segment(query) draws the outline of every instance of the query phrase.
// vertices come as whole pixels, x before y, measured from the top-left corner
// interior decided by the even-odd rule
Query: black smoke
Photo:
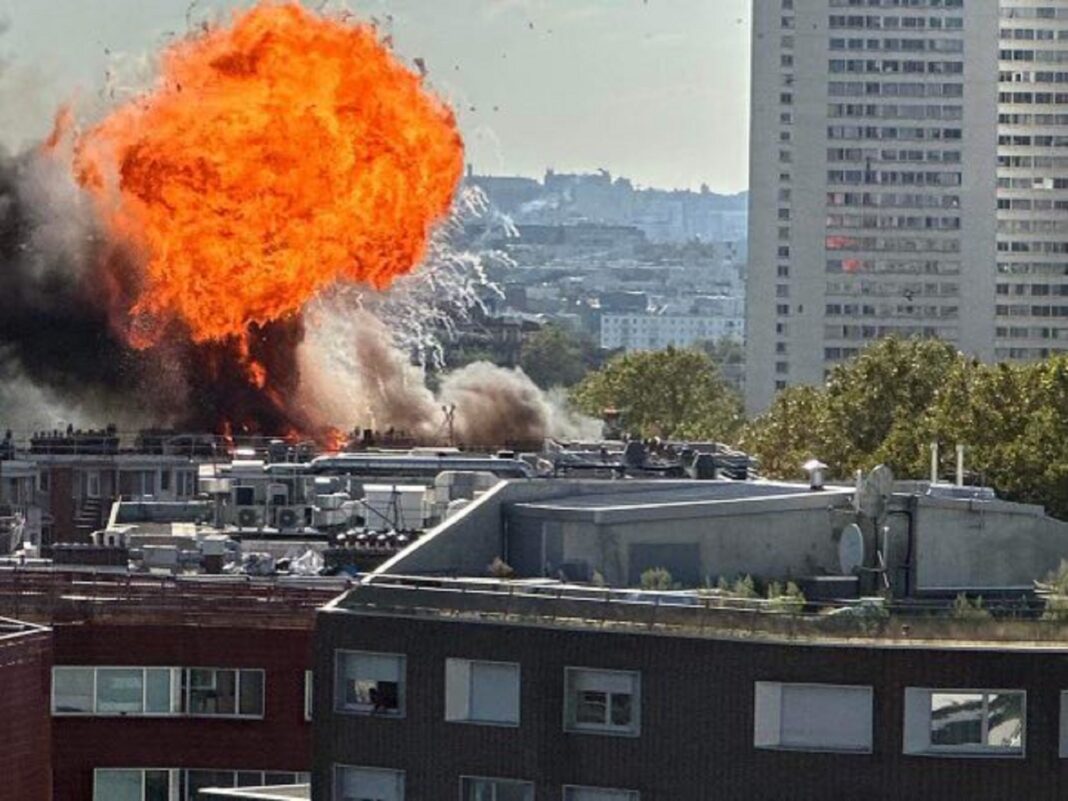
[[[0,393],[0,429],[33,415],[25,406],[45,400],[48,408],[33,419],[51,415],[87,428],[117,421],[120,426],[168,426],[193,431],[222,431],[274,434],[306,429],[307,423],[291,402],[298,386],[297,348],[303,338],[303,324],[298,317],[249,330],[250,354],[267,369],[268,383],[261,389],[251,381],[235,342],[195,344],[179,321],[167,322],[157,344],[143,350],[130,345],[128,312],[142,288],[136,257],[108,237],[93,214],[90,199],[76,187],[62,158],[35,148],[17,155],[0,154],[0,381],[7,389]]]

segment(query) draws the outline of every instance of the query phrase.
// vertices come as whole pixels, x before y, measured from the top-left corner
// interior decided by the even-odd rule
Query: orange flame
[[[121,107],[77,140],[73,167],[79,183],[94,195],[111,234],[135,247],[145,264],[129,312],[125,335],[138,348],[156,344],[171,320],[183,321],[196,342],[244,336],[250,324],[262,324],[296,314],[314,294],[337,281],[362,282],[381,289],[416,266],[425,255],[430,229],[446,215],[462,172],[463,146],[451,110],[423,88],[421,77],[399,63],[370,27],[311,12],[294,3],[263,2],[224,27],[212,28],[172,46],[163,54],[161,80],[151,93]],[[249,379],[258,384],[268,379],[262,365],[249,363]]]

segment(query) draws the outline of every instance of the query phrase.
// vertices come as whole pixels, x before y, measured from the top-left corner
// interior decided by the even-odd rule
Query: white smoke
[[[446,410],[455,410],[453,432],[458,442],[481,445],[541,442],[545,437],[568,438],[598,436],[600,423],[570,412],[563,393],[546,394],[521,371],[478,361],[443,376],[437,397],[425,385],[425,369],[444,367],[442,341],[482,303],[483,293],[501,293],[487,277],[488,264],[509,264],[508,257],[498,251],[455,247],[454,236],[465,223],[475,217],[503,227],[505,235],[516,234],[506,218],[491,211],[480,189],[469,187],[460,191],[451,217],[433,238],[424,265],[379,294],[352,288],[338,288],[312,302],[305,310],[306,337],[298,352],[302,403],[316,422],[349,430],[362,428],[393,429],[425,440],[444,441],[449,435]]]

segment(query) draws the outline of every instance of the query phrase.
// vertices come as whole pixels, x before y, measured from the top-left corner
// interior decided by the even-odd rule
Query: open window
[[[404,687],[405,659],[404,655],[358,651],[338,651],[336,655],[335,706],[336,711],[399,717],[404,715]]]

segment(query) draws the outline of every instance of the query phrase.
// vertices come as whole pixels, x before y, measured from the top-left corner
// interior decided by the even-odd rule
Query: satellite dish
[[[858,492],[857,509],[871,519],[878,520],[884,513],[892,495],[894,479],[892,471],[886,465],[879,465],[873,469],[864,480]]]
[[[840,571],[844,575],[853,575],[857,569],[863,566],[865,561],[865,544],[862,529],[855,523],[851,523],[843,528],[838,545],[838,554]]]

